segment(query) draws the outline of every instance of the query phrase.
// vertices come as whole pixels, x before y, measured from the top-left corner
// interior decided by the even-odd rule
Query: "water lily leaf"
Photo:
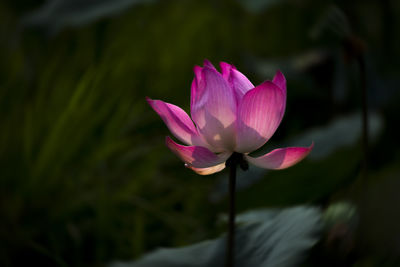
[[[153,2],[156,0],[86,0],[82,1],[78,0],[52,0],[49,1],[37,10],[25,16],[22,20],[22,24],[27,27],[38,26],[46,29],[53,34],[68,26],[74,26],[74,27],[89,23],[103,17],[108,17],[124,10],[134,5],[144,3]]]
[[[308,249],[310,249],[318,240],[318,235],[321,229],[321,213],[319,209],[312,207],[301,206],[297,207],[279,210],[261,210],[248,212],[238,216],[238,222],[241,226],[237,228],[236,237],[236,255],[235,266],[258,267],[282,267],[297,266],[304,258]],[[199,267],[203,266],[212,267],[217,267],[224,266],[226,238],[224,236],[217,239],[206,241],[193,245],[180,248],[166,249],[160,249],[152,253],[145,255],[141,260],[130,262],[116,262],[109,265],[111,267],[153,267],[157,266],[174,267]]]

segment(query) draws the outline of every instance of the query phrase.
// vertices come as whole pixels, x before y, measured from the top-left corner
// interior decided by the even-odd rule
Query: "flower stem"
[[[235,231],[235,226],[236,204],[235,194],[236,182],[236,178],[237,162],[234,160],[232,160],[232,164],[230,164],[229,169],[229,212],[228,231],[227,244],[226,263],[226,267],[234,267],[234,263]]]
[[[241,153],[234,152],[228,159],[225,166],[229,168],[229,209],[228,230],[227,243],[226,258],[225,267],[234,267],[235,251],[234,252],[235,246],[235,228],[236,202],[235,198],[236,188],[236,177],[237,165],[244,171],[248,169],[248,164],[247,162]]]
[[[234,152],[228,159],[225,166],[229,168],[229,209],[228,230],[227,243],[226,256],[225,267],[234,267],[235,257],[235,227],[236,205],[236,199],[235,201],[236,193],[236,173],[238,165],[245,172],[248,168],[248,163],[244,157],[241,153]]]

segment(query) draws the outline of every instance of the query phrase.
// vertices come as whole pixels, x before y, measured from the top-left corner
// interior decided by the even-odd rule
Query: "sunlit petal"
[[[237,129],[237,146],[235,151],[245,153],[253,151],[257,149],[267,142],[269,138],[273,135],[280,123],[284,114],[286,102],[286,95],[281,88],[280,88],[271,81],[267,81],[249,91],[245,94],[238,108]]]
[[[311,151],[313,147],[313,143],[310,147],[296,147],[282,148],[276,149],[262,156],[255,158],[247,155],[246,158],[252,164],[262,168],[279,170],[277,169],[284,169],[290,167],[294,165],[306,157]]]

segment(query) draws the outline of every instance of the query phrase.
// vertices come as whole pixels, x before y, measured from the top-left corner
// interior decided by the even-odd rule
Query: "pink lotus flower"
[[[272,81],[266,81],[256,87],[241,73],[234,66],[224,62],[220,62],[221,74],[209,61],[205,60],[204,67],[194,66],[195,77],[191,87],[191,119],[184,110],[177,106],[158,100],[146,99],[152,108],[158,113],[174,136],[188,146],[178,144],[167,136],[166,143],[170,150],[185,162],[187,167],[202,175],[212,174],[225,168],[225,162],[234,152],[241,153],[247,161],[259,167],[269,169],[283,169],[291,166],[299,162],[309,154],[313,145],[309,147],[292,147],[276,149],[260,157],[254,157],[247,155],[264,145],[273,135],[280,123],[284,114],[286,102],[286,80],[282,73],[278,70]]]

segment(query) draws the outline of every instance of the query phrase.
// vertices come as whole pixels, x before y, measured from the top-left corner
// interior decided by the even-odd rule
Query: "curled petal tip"
[[[240,103],[242,98],[246,92],[253,88],[254,88],[254,86],[247,78],[247,77],[237,70],[235,66],[227,63],[225,62],[220,62],[220,66],[222,75],[224,79],[228,82],[229,86],[233,89],[237,103]]]
[[[232,67],[231,65],[225,62],[220,62],[220,66],[221,72],[223,76],[227,81],[230,73],[230,71]]]
[[[195,75],[194,79],[197,83],[200,79],[201,81],[202,70],[203,68],[197,65],[196,65],[193,67],[193,71]]]
[[[195,73],[202,69],[202,67],[197,65],[196,64],[193,68],[193,70]]]
[[[154,109],[155,109],[154,106],[154,101],[156,101],[146,96],[145,98],[147,103]]]
[[[308,148],[310,151],[311,152],[314,146],[314,142],[313,140],[311,144]]]
[[[203,62],[204,67],[206,67],[210,68],[214,70],[216,70],[216,69],[212,63],[207,59],[206,58]]]
[[[279,70],[277,70],[275,75],[272,81],[272,82],[280,88],[285,92],[286,92],[286,79],[282,72]]]
[[[236,69],[236,67],[232,64],[227,63],[227,62],[222,61],[219,63],[222,73],[223,73],[227,71],[229,72],[230,69]]]

